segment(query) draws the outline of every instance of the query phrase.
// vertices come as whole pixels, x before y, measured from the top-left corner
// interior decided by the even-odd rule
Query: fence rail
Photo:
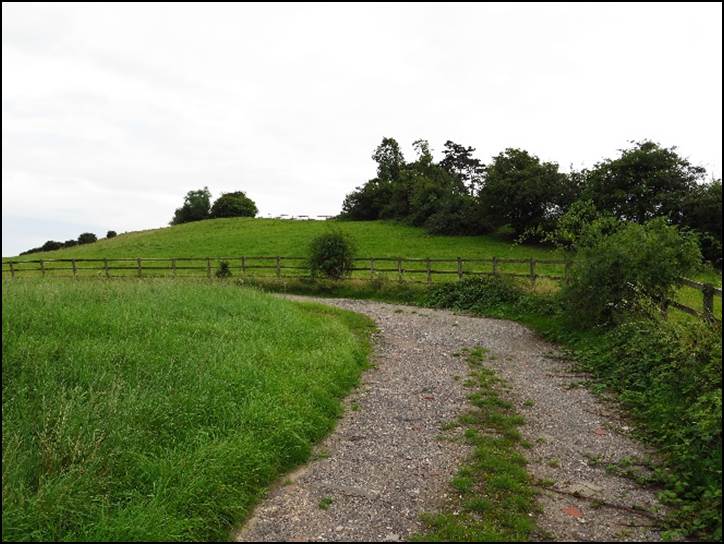
[[[8,274],[13,278],[24,273],[39,276],[70,276],[76,278],[83,276],[120,277],[132,276],[143,277],[213,277],[220,262],[226,262],[233,273],[281,278],[308,277],[308,267],[304,264],[305,257],[267,255],[263,256],[135,258],[70,258],[23,260],[3,260],[2,265],[3,278]],[[400,281],[431,284],[435,281],[445,281],[445,276],[453,276],[459,279],[472,276],[489,275],[528,278],[532,283],[541,278],[557,281],[567,281],[572,261],[560,259],[508,258],[493,257],[489,258],[414,258],[392,257],[360,257],[353,259],[352,277],[357,278],[395,277]],[[667,300],[665,306],[711,321],[719,321],[714,312],[714,297],[722,298],[722,289],[709,284],[681,278],[682,285],[701,292],[703,310],[693,308],[674,300]],[[201,275],[192,273],[201,270]]]

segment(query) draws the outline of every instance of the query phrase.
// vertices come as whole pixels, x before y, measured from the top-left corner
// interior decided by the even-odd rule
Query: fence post
[[[457,271],[458,279],[461,280],[463,279],[463,274],[462,259],[458,255],[457,260]]]
[[[714,309],[714,288],[712,284],[706,283],[702,290],[703,296],[703,300],[704,314],[707,321],[714,321],[713,307]]]
[[[40,267],[43,278],[45,275],[45,271],[44,260],[42,259],[40,259]]]
[[[492,257],[492,271],[494,276],[497,276],[498,272],[498,261],[496,256]]]
[[[245,275],[246,271],[246,260],[245,256],[242,256],[241,259],[241,271],[242,275]]]
[[[15,272],[14,265],[13,261],[9,261],[11,276],[11,278],[14,278],[15,276]]]
[[[570,279],[570,275],[572,264],[572,263],[571,259],[567,258],[565,262],[564,277],[564,281],[566,284],[569,283]]]
[[[534,258],[530,258],[530,279],[532,284],[535,284],[536,278],[536,261]]]
[[[374,278],[375,274],[375,260],[376,259],[372,258],[370,260],[370,277],[373,278]]]
[[[207,257],[207,278],[210,279],[211,279],[211,261],[210,257]]]
[[[431,264],[429,256],[426,260],[427,284],[430,285],[432,281],[431,270]]]
[[[397,261],[398,277],[398,281],[400,281],[400,283],[403,279],[402,264],[402,259],[398,257]]]
[[[276,274],[277,278],[280,278],[281,276],[280,261],[281,257],[280,256],[276,256]]]
[[[141,258],[139,257],[137,257],[137,276],[140,278],[142,275],[142,269]]]
[[[177,274],[176,265],[176,258],[172,258],[172,274],[175,279]]]
[[[104,258],[104,267],[106,278],[108,278],[110,277],[109,270],[108,261],[108,257]]]
[[[74,279],[77,279],[77,272],[76,261],[74,257],[72,260],[72,265],[73,275]]]

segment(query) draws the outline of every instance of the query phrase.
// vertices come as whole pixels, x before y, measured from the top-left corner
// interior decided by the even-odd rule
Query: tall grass
[[[163,282],[62,282],[54,282],[22,281],[3,284],[3,540],[202,540],[227,538],[232,527],[242,521],[262,492],[280,473],[307,459],[311,444],[330,430],[340,412],[339,399],[354,385],[367,359],[367,318],[317,305],[297,304],[231,285]]]

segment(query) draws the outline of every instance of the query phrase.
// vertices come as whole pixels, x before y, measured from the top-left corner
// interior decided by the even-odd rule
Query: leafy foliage
[[[479,191],[483,184],[484,180],[485,166],[479,159],[473,157],[476,148],[471,147],[465,147],[449,140],[444,145],[444,159],[439,163],[441,167],[457,178],[464,189],[471,195],[475,195]]]
[[[675,148],[664,148],[660,144],[650,141],[634,142],[631,148],[621,150],[621,155],[615,159],[608,159],[596,164],[593,169],[585,173],[585,195],[594,202],[598,209],[611,213],[620,219],[642,223],[655,217],[665,216],[679,225],[683,220],[682,204],[695,188],[698,182],[703,182],[704,168],[692,165],[676,153]]]
[[[405,164],[404,156],[397,141],[393,138],[387,138],[385,137],[373,153],[372,158],[378,164],[377,173],[379,179],[386,181],[397,180]]]
[[[109,230],[106,235],[107,240],[108,239],[116,237],[117,235],[116,231],[112,230]]]
[[[669,536],[680,537],[691,535],[714,541],[721,541],[722,457],[721,422],[722,346],[720,332],[699,320],[685,323],[660,319],[644,319],[624,323],[597,339],[586,339],[578,351],[578,358],[586,370],[591,371],[620,395],[621,400],[636,419],[645,423],[638,428],[665,456],[669,469],[664,475],[667,489],[660,497],[674,507],[669,522],[674,532]]]
[[[216,200],[211,208],[210,216],[214,218],[231,217],[255,217],[258,212],[256,204],[241,191],[224,193]]]
[[[78,240],[78,244],[85,244],[92,243],[97,241],[97,236],[93,233],[86,232],[79,235]]]
[[[233,276],[228,262],[223,260],[219,262],[218,267],[215,273],[215,277],[222,279],[227,278]]]
[[[539,158],[523,150],[510,148],[494,158],[492,163],[485,168],[485,183],[480,193],[482,207],[498,225],[510,224],[517,236],[536,230],[552,228],[556,219],[574,198],[574,192],[567,176],[559,172],[557,163],[541,162]]]
[[[308,264],[312,278],[321,275],[327,278],[337,280],[342,278],[349,274],[353,266],[353,260],[355,252],[355,243],[341,231],[332,231],[320,235],[313,239],[310,245]]]
[[[210,204],[211,194],[207,187],[203,189],[189,191],[185,197],[183,206],[177,209],[171,222],[172,226],[188,222],[203,220],[210,218]]]
[[[572,269],[569,283],[565,286],[563,294],[571,318],[581,326],[608,325],[620,321],[632,312],[642,311],[649,302],[657,304],[672,296],[680,278],[695,269],[700,262],[701,256],[696,237],[667,224],[662,217],[642,225],[631,223],[611,223],[605,220],[594,221],[579,244],[579,249]]]

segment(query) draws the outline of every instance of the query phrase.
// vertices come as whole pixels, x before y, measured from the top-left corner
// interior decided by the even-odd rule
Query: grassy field
[[[358,257],[463,258],[465,272],[492,272],[492,257],[515,259],[561,259],[562,255],[554,250],[536,245],[515,244],[511,238],[503,233],[480,236],[432,236],[422,229],[383,221],[314,221],[232,218],[201,221],[165,228],[122,234],[112,239],[61,250],[22,256],[18,260],[77,258],[115,258],[212,257],[269,256],[304,257],[308,246],[313,237],[332,228],[338,228],[348,234],[356,243]],[[205,276],[207,263],[203,261],[186,261],[179,259],[177,275]],[[172,276],[171,262],[144,262],[143,276]],[[703,308],[701,293],[685,286],[679,293],[678,301],[699,310]],[[426,281],[425,263],[405,263],[405,280]],[[246,262],[251,265],[269,266],[267,269],[247,269],[247,275],[270,276],[275,274],[273,258]],[[79,261],[77,265],[78,275],[103,276],[102,263],[87,263]],[[70,263],[44,263],[49,275],[71,275]],[[711,270],[696,274],[691,278],[721,286],[721,274]],[[529,272],[529,264],[498,264],[498,272],[524,274]],[[537,274],[564,275],[564,266],[555,264],[537,264]],[[117,276],[133,276],[137,274],[135,260],[130,260],[115,266],[127,266],[122,270],[113,270],[111,274]],[[381,274],[390,279],[397,279],[396,262],[377,262],[375,267],[393,269]],[[16,265],[20,271],[24,266],[33,270],[19,272],[25,276],[41,276],[38,264]],[[456,263],[433,263],[434,270],[456,271]],[[233,275],[241,275],[241,262],[237,259],[228,259]],[[432,275],[433,282],[456,279],[456,274]],[[305,269],[282,269],[282,275],[307,274]],[[715,313],[721,317],[721,298],[715,297]],[[370,272],[354,272],[356,278],[370,278]],[[216,271],[220,259],[213,259],[211,263],[212,273]],[[282,265],[301,266],[303,262],[291,261]],[[9,268],[5,263],[2,275],[7,276]],[[470,262],[469,259],[481,259],[486,262]],[[369,266],[366,261],[358,266]]]
[[[104,282],[40,281],[30,280],[3,283],[3,397],[3,540],[227,540],[233,527],[242,521],[265,487],[283,472],[307,459],[312,444],[332,428],[340,412],[340,399],[354,385],[366,363],[370,322],[364,317],[318,305],[292,303],[251,290],[228,285],[157,280]]]

